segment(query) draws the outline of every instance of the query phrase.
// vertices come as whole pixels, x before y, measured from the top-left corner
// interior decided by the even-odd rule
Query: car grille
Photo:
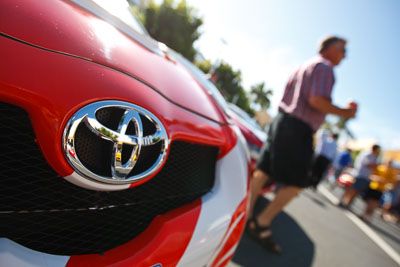
[[[210,191],[214,183],[215,167],[219,148],[178,141],[172,142],[169,155],[163,169],[151,180],[131,189],[112,192],[93,191],[78,187],[66,181],[47,165],[36,143],[28,114],[20,108],[6,103],[0,103],[0,193],[0,235],[34,250],[52,254],[63,255],[100,253],[123,244],[137,236],[148,227],[154,217],[189,203]]]

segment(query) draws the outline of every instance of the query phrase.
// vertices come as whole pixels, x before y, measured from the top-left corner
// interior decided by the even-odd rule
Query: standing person
[[[276,253],[280,253],[280,247],[272,240],[270,226],[272,221],[276,216],[303,188],[308,186],[308,180],[313,154],[313,136],[325,119],[325,115],[329,113],[338,115],[345,118],[354,118],[356,111],[356,107],[350,105],[344,109],[332,104],[331,93],[334,83],[334,77],[333,68],[338,65],[345,56],[345,50],[346,40],[335,36],[326,37],[320,44],[319,54],[296,70],[289,80],[279,107],[279,113],[270,125],[267,140],[264,146],[263,151],[252,177],[250,206],[249,211],[249,220],[247,224],[247,232],[266,248]],[[254,206],[261,190],[269,178],[283,185],[276,193],[274,198],[257,217],[253,215]]]
[[[334,173],[335,180],[339,177],[342,172],[348,167],[352,165],[351,149],[347,148],[346,150],[341,153],[340,154],[337,161],[335,165],[335,175]]]
[[[219,77],[218,73],[214,70],[211,71],[206,75],[209,81],[211,81],[214,85],[219,81]]]
[[[375,210],[380,205],[380,201],[383,193],[389,187],[393,188],[396,182],[396,175],[393,169],[392,165],[392,161],[388,161],[385,165],[380,165],[375,169],[370,177],[371,182],[369,183],[369,187],[367,190],[364,198],[366,202],[366,206],[364,212],[361,216],[362,219],[368,222],[370,221]]]
[[[390,190],[386,190],[383,194],[382,199],[382,211],[381,215],[383,220],[387,222],[392,222],[396,223],[399,221],[400,217],[400,182],[399,178],[396,178],[396,181],[394,185]]]
[[[333,164],[334,170],[334,175],[330,177],[329,181],[330,185],[330,189],[333,190],[336,186],[337,180],[340,176],[345,170],[347,168],[351,166],[352,166],[353,162],[351,153],[352,153],[351,149],[347,148],[342,152],[341,152],[337,158],[335,160]]]
[[[368,151],[361,152],[357,157],[355,163],[355,167],[354,165],[356,171],[355,176],[355,181],[353,185],[346,189],[345,193],[343,195],[339,204],[340,207],[347,208],[349,207],[354,199],[359,193],[367,190],[370,182],[370,178],[369,177],[371,173],[377,166],[377,158],[381,150],[379,145],[373,145],[372,150]]]
[[[315,150],[315,156],[313,161],[311,179],[310,183],[315,189],[326,174],[328,170],[335,158],[337,153],[337,140],[339,135],[336,133],[330,133],[325,138],[324,134],[321,139],[318,143]]]

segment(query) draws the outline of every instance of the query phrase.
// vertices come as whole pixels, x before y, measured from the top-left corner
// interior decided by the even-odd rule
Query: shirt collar
[[[333,65],[330,60],[327,59],[322,56],[323,55],[318,54],[317,57],[319,61],[323,62],[332,67],[333,67]]]

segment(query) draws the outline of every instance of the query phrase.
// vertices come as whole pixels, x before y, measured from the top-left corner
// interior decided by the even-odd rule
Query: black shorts
[[[324,176],[329,168],[329,166],[331,162],[328,158],[322,155],[317,155],[313,157],[312,169],[311,174],[311,185],[316,186],[317,186]]]
[[[382,196],[382,192],[380,191],[369,188],[368,188],[366,192],[365,193],[364,199],[372,199],[380,201],[378,200],[380,200]]]
[[[310,176],[313,154],[313,130],[308,124],[299,119],[293,117],[284,113],[280,112],[269,126],[268,137],[263,149],[261,156],[257,164],[257,168],[269,175],[272,180],[285,185],[290,185],[304,188],[310,185]]]

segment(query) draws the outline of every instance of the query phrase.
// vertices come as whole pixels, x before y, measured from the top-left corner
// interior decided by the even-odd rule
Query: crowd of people
[[[352,165],[351,152],[346,150],[338,156],[336,141],[339,135],[331,134],[324,137],[324,141],[314,149],[314,135],[322,125],[327,114],[332,114],[347,120],[356,117],[357,105],[354,101],[341,107],[333,104],[331,96],[335,80],[333,69],[346,57],[346,40],[336,36],[329,36],[320,42],[317,55],[300,66],[289,78],[281,101],[279,105],[279,113],[269,125],[268,135],[255,170],[252,174],[250,203],[246,228],[247,233],[265,248],[275,253],[281,253],[281,248],[274,240],[270,226],[275,217],[304,189],[311,186],[315,188],[325,175],[330,166],[334,166],[336,158],[339,158],[335,174],[337,178],[347,167]],[[370,179],[374,182],[371,189],[366,193],[367,205],[363,218],[367,219],[377,206],[377,200],[386,184],[382,179],[375,177],[383,177],[379,174],[375,174],[380,147],[375,145],[372,150],[362,154],[356,159],[354,166],[357,173],[355,177],[355,183],[347,189],[341,201],[341,206],[345,208],[349,206],[356,195],[370,187]],[[266,184],[270,184],[272,181],[280,185],[270,203],[258,214],[254,213],[255,204]],[[385,209],[389,214],[393,209],[393,205],[387,205]],[[385,194],[393,202],[394,197]],[[369,175],[374,172],[374,176]]]
[[[368,150],[362,151],[353,159],[351,150],[347,148],[339,154],[337,144],[338,135],[327,130],[320,130],[317,134],[317,144],[315,152],[315,158],[313,166],[313,175],[312,186],[316,186],[323,179],[328,180],[331,185],[332,190],[336,184],[341,184],[346,188],[339,204],[340,207],[348,209],[355,197],[359,195],[364,199],[366,204],[364,212],[360,217],[365,221],[369,222],[374,212],[378,207],[382,207],[382,218],[386,221],[395,222],[399,221],[400,195],[400,185],[393,165],[393,161],[389,159],[380,164],[378,159],[381,152],[380,146],[375,144]],[[346,177],[349,183],[341,181],[342,175]]]

